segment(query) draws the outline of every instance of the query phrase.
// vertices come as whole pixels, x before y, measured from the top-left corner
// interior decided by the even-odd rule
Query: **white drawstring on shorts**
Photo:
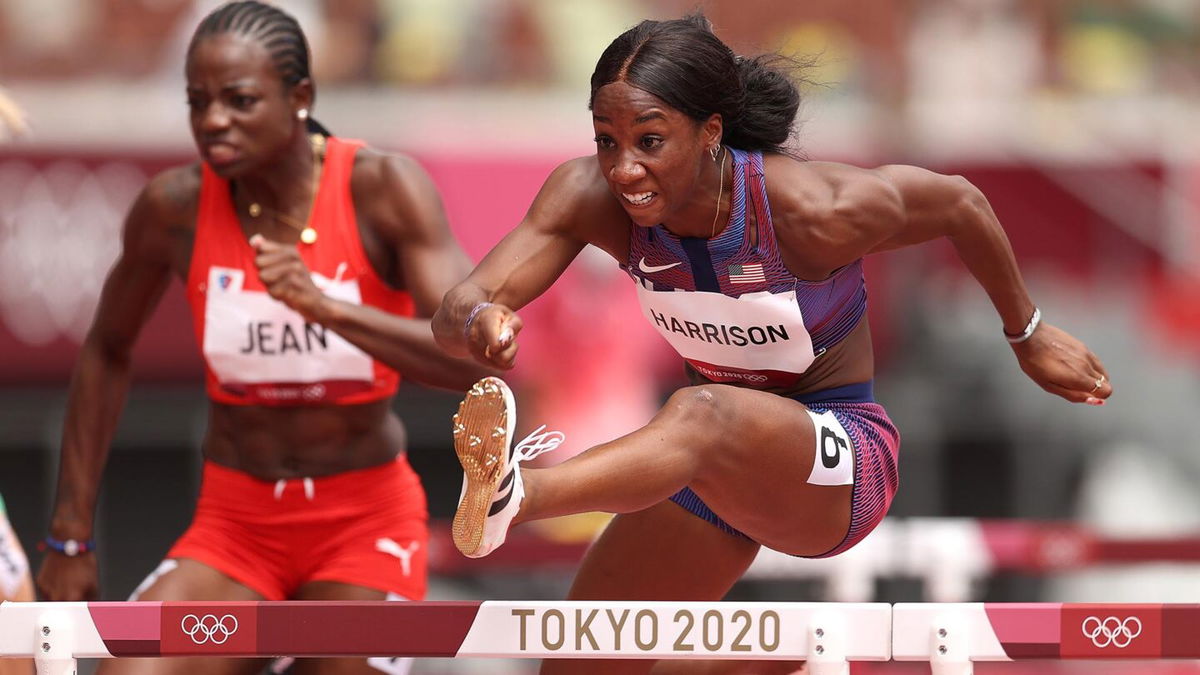
[[[304,493],[307,500],[312,501],[315,497],[315,484],[312,478],[308,477],[304,477],[302,481]],[[274,497],[277,501],[281,500],[287,484],[288,479],[280,479],[276,481],[274,488]]]

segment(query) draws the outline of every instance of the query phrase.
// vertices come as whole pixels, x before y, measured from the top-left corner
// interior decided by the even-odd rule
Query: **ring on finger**
[[[1100,377],[1095,380],[1094,386],[1091,391],[1094,392],[1102,386],[1106,380],[1106,376],[1102,374]]]

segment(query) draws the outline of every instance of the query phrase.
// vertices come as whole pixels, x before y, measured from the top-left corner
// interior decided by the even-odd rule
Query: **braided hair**
[[[255,0],[239,0],[224,4],[211,12],[201,21],[192,37],[188,50],[189,55],[202,39],[223,34],[234,34],[253,39],[265,48],[285,87],[291,87],[310,77],[310,53],[305,35],[299,24],[293,16],[273,5]],[[307,120],[308,131],[328,136],[332,134],[310,116]]]

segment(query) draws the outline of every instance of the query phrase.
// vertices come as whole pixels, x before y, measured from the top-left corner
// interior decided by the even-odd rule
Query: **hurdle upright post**
[[[970,658],[970,644],[966,629],[958,615],[951,610],[935,616],[929,627],[930,651],[930,663],[932,675],[973,675],[973,664]]]
[[[810,655],[807,660],[808,671],[813,675],[850,675],[846,644],[846,624],[844,618],[835,612],[820,611],[814,615],[808,627],[808,638]]]
[[[51,608],[40,612],[33,628],[34,634],[31,638],[36,646],[34,659],[37,675],[75,675],[77,671],[77,663],[73,653],[74,630],[70,617],[66,612]]]
[[[1011,661],[994,632],[982,603],[898,603],[893,605],[892,658],[897,661],[921,661],[929,663],[933,675],[972,675],[974,661]]]

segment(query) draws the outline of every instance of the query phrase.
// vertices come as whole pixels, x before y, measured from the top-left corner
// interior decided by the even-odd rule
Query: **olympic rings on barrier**
[[[1095,616],[1089,616],[1083,622],[1081,628],[1083,635],[1091,640],[1097,648],[1105,648],[1111,645],[1119,649],[1123,649],[1129,646],[1142,632],[1142,624],[1140,619],[1135,616],[1128,617],[1122,620],[1110,615],[1102,620]]]
[[[308,656],[396,655],[430,657],[768,659],[811,661],[813,674],[843,673],[851,661],[928,661],[935,675],[962,675],[968,663],[1053,659],[1200,659],[1200,644],[1192,637],[1200,620],[1200,607],[1191,604],[953,603],[839,603],[563,602],[539,601],[298,603],[282,601],[225,604],[170,602],[80,603],[0,602],[0,656],[33,657],[64,664],[82,658],[303,655]],[[346,642],[344,631],[293,630],[297,626],[345,625],[351,622],[355,640]],[[403,628],[423,624],[451,627],[447,634],[435,636]],[[45,675],[70,670],[44,670]]]
[[[218,618],[212,614],[206,614],[199,618],[194,614],[187,614],[181,621],[181,630],[190,637],[195,644],[200,645],[210,642],[215,645],[224,644],[238,629],[238,622],[236,617],[228,613]]]

